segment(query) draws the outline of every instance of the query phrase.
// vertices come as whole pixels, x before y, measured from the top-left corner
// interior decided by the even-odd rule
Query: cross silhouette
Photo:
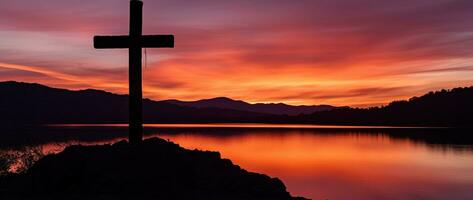
[[[174,35],[142,35],[142,14],[143,2],[139,0],[130,0],[130,20],[129,35],[119,36],[94,36],[94,48],[99,49],[128,48],[129,50],[129,142],[136,145],[142,141],[143,133],[142,104],[142,48],[174,48]]]

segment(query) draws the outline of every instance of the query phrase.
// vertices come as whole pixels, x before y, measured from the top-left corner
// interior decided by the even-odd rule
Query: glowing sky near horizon
[[[168,99],[194,100],[222,96],[253,102],[283,102],[291,104],[326,104],[360,106],[377,105],[422,94],[432,90],[473,85],[473,0],[418,0],[402,1],[380,0],[275,0],[271,1],[257,0],[229,1],[205,0],[186,1],[182,0],[144,0],[144,34],[175,34],[175,49],[148,49],[147,67],[143,71],[144,96],[155,100]],[[127,93],[128,50],[93,50],[92,39],[94,35],[128,34],[128,0],[51,0],[47,1],[27,0],[1,0],[0,5],[0,81],[12,80],[45,84],[49,86],[73,89],[95,88],[117,93]]]

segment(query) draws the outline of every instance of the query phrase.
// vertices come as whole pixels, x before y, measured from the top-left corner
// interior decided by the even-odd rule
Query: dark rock
[[[140,146],[133,146],[124,141],[110,145],[88,146],[70,146],[60,153],[46,156],[40,160],[24,174],[8,179],[8,188],[3,190],[3,196],[12,199],[230,199],[293,199],[287,191],[283,183],[278,178],[271,178],[265,175],[249,172],[233,164],[230,160],[221,158],[218,152],[187,150],[173,143],[157,138],[145,140]]]

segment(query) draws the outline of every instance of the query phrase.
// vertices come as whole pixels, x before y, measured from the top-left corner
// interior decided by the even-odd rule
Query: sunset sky
[[[282,102],[290,104],[324,104],[362,106],[378,105],[395,100],[406,99],[432,90],[473,85],[473,0],[411,0],[407,1],[379,0],[255,0],[226,1],[217,0],[144,0],[144,34],[175,34],[175,49],[148,49],[147,67],[143,69],[144,96],[155,100],[170,99],[193,100],[223,96],[250,102]],[[129,0],[0,0],[0,81],[13,80],[27,82],[35,82],[55,87],[74,89],[95,88],[123,94],[128,92],[128,50],[94,50],[92,40],[94,35],[128,34]]]

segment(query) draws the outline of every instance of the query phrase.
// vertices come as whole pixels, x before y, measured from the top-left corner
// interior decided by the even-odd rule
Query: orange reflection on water
[[[473,194],[470,190],[473,186],[473,154],[469,152],[462,153],[436,150],[407,140],[392,139],[384,135],[342,134],[316,134],[293,130],[284,133],[264,132],[257,132],[234,136],[219,136],[196,134],[160,135],[161,137],[169,139],[187,148],[220,151],[223,158],[230,158],[233,162],[250,171],[263,173],[282,179],[293,195],[299,195],[315,199],[348,199],[352,200],[361,199],[473,199]]]
[[[466,143],[466,149],[447,148],[448,144],[454,145],[456,143],[447,143],[441,146],[427,145],[431,134],[426,134],[424,140],[415,140],[417,132],[407,129],[397,130],[397,134],[413,136],[409,138],[396,136],[378,127],[366,127],[369,131],[363,128],[310,126],[276,125],[246,124],[204,124],[200,125],[146,125],[145,137],[160,137],[171,140],[186,148],[219,151],[224,158],[228,158],[245,169],[280,178],[285,184],[293,195],[298,195],[314,199],[367,200],[391,199],[414,200],[420,199],[439,200],[449,199],[456,200],[473,200],[473,149],[470,143]],[[58,152],[69,145],[76,144],[89,145],[113,143],[126,138],[126,125],[68,125],[64,127],[46,127],[52,130],[38,130],[38,134],[44,132],[43,136],[51,136],[43,142],[26,145],[32,148],[39,148],[45,154]]]

